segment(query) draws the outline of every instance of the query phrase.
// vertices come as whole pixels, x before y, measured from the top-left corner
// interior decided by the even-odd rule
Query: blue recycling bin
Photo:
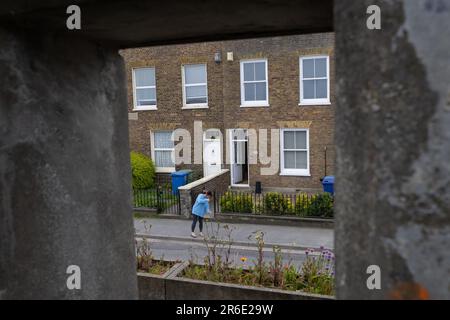
[[[324,192],[327,192],[332,194],[333,196],[334,194],[334,183],[335,177],[333,176],[325,176],[322,181],[323,189]]]
[[[188,176],[191,174],[192,170],[181,170],[179,171],[178,171],[171,173],[172,185],[172,193],[175,194],[173,195],[178,194],[178,189],[179,187],[187,184],[188,180]]]

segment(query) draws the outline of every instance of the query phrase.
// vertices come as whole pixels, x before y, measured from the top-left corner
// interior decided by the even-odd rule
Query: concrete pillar
[[[450,3],[446,1],[402,1],[398,0],[372,1],[348,1],[335,1],[337,100],[336,120],[337,166],[336,195],[337,203],[335,248],[337,259],[337,297],[341,299],[410,298],[450,298],[450,62],[449,58],[450,38]],[[370,30],[366,28],[367,6],[377,4],[381,9],[382,30]],[[369,290],[366,284],[369,275],[366,271],[369,265],[378,265],[381,269],[381,290]]]
[[[60,38],[51,34],[0,30],[0,73],[2,82],[0,92],[0,298],[9,299],[137,299],[137,289],[130,193],[130,182],[125,75],[123,62],[116,49],[68,37]],[[81,290],[69,290],[66,285],[68,265],[78,265],[81,270]]]
[[[192,200],[191,189],[186,189],[188,190],[183,189],[179,189],[180,195],[180,214],[188,218],[191,216],[192,208]]]

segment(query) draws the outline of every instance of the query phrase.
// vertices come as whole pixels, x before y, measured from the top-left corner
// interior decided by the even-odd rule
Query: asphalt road
[[[150,244],[153,256],[157,259],[164,258],[164,260],[177,261],[177,260],[184,261],[192,260],[197,263],[201,263],[207,255],[208,251],[204,242],[178,241],[167,239],[149,239]],[[253,246],[232,246],[231,248],[230,261],[237,266],[253,266],[258,256],[257,248]],[[283,264],[289,263],[298,266],[305,260],[306,255],[304,250],[298,250],[282,249]],[[269,248],[263,248],[263,255],[264,259],[267,263],[273,261],[273,249]],[[222,248],[217,249],[224,257],[226,249]],[[244,263],[241,258],[247,258]]]

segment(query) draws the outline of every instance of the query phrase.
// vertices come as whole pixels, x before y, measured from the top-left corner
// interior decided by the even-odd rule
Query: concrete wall
[[[320,295],[296,292],[284,290],[239,285],[196,280],[176,277],[188,264],[185,263],[182,267],[177,269],[168,276],[161,276],[138,273],[139,295],[139,300],[238,300],[330,300],[334,299],[333,297]]]
[[[188,217],[190,217],[192,211],[192,207],[198,195],[204,190],[210,191],[214,193],[222,194],[227,190],[230,184],[230,175],[228,169],[223,169],[220,173],[209,176],[203,178],[181,187],[179,187],[181,207],[181,215]],[[210,209],[214,214],[213,199],[210,203]]]
[[[335,243],[336,253],[337,297],[341,299],[414,298],[450,298],[450,156],[450,68],[449,59],[450,37],[450,5],[448,1],[369,1],[335,1],[337,98],[338,102],[336,117],[337,170],[336,189],[336,232]],[[365,27],[368,15],[363,14],[371,3],[381,7],[382,30],[369,30]],[[378,265],[381,269],[381,290],[369,290],[365,284],[369,275],[365,272],[369,265]]]
[[[137,297],[132,218],[130,199],[130,170],[128,145],[125,76],[123,62],[116,49],[100,46],[88,41],[48,34],[26,33],[17,30],[13,32],[0,28],[0,72],[2,83],[0,91],[0,299],[132,299]],[[69,265],[78,265],[81,269],[81,290],[68,290],[66,269]]]

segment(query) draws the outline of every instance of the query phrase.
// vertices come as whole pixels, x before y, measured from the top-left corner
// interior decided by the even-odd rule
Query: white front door
[[[204,176],[208,176],[220,172],[221,168],[221,149],[220,138],[214,139],[204,139],[203,148]]]

